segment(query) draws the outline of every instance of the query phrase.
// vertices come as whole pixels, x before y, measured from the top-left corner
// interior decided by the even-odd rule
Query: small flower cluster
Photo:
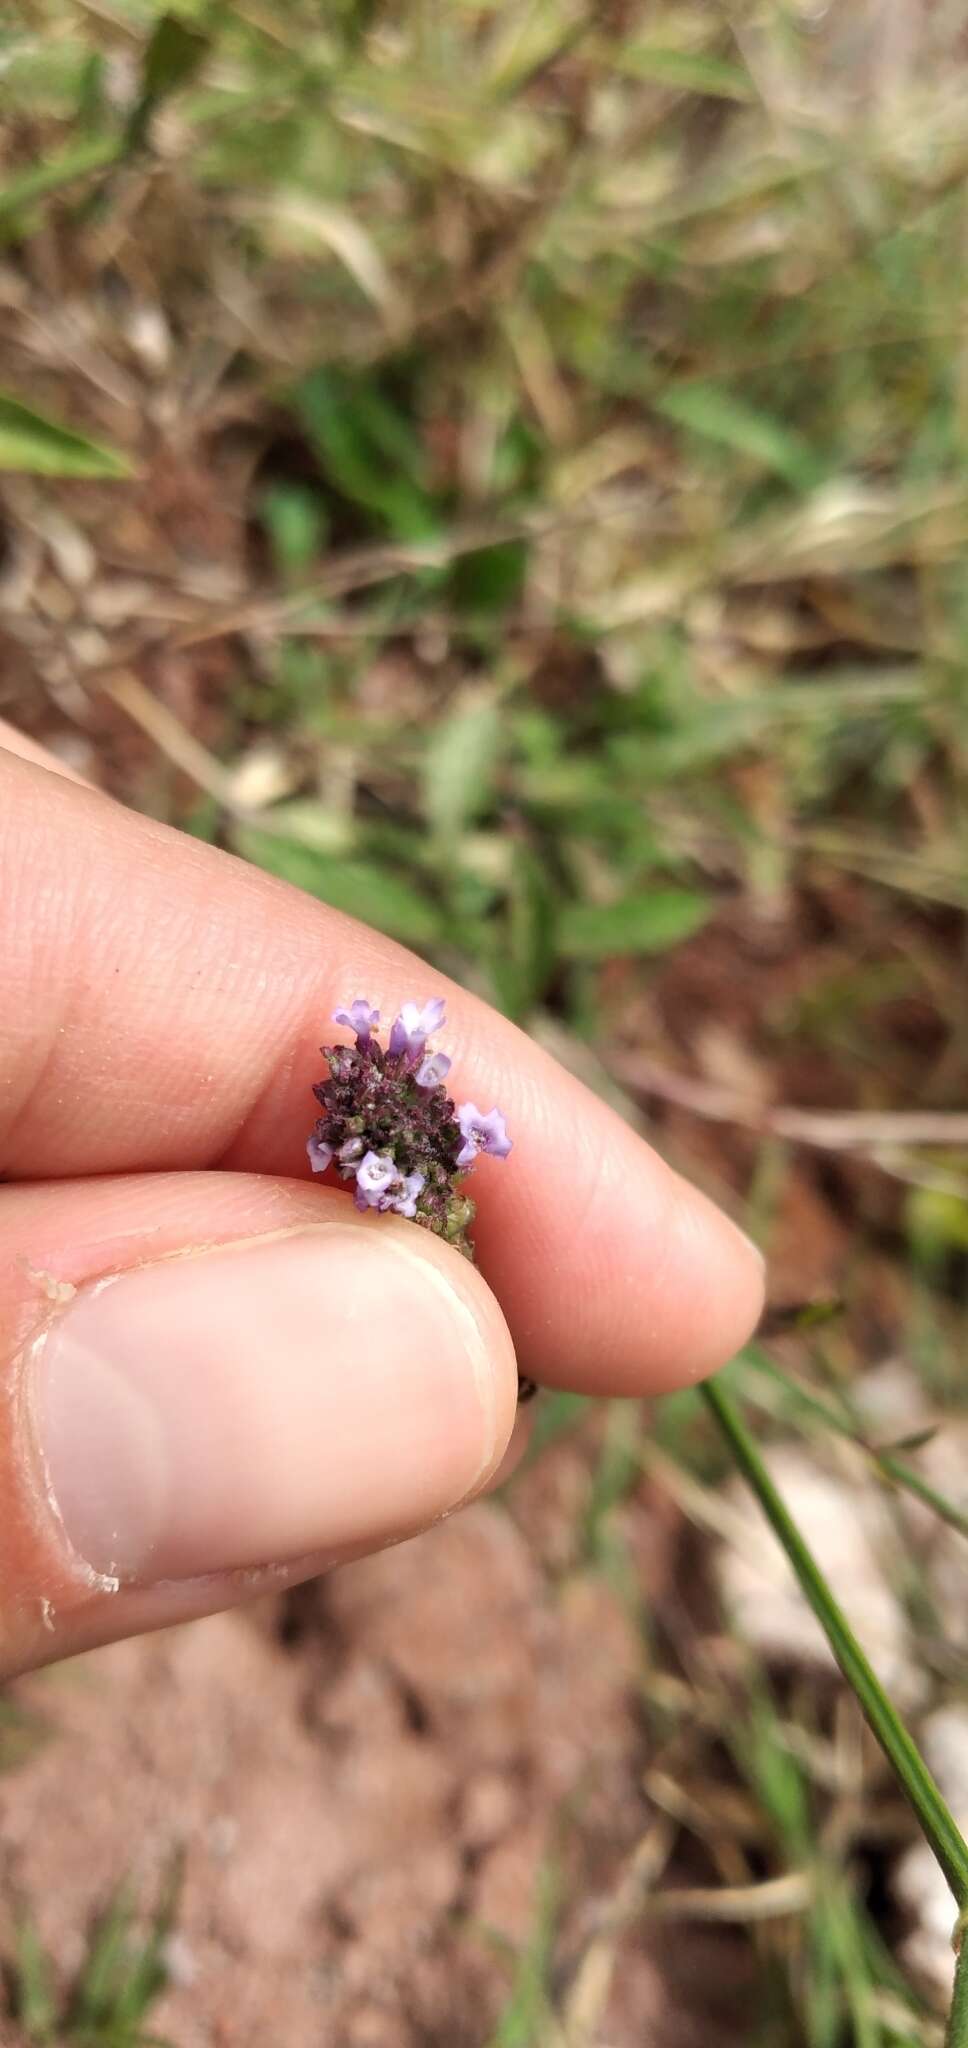
[[[504,1158],[512,1148],[503,1116],[496,1108],[484,1114],[472,1102],[456,1106],[443,1086],[451,1064],[446,1054],[430,1050],[429,1038],[444,1025],[445,1007],[441,999],[404,1004],[392,1024],[385,1051],[375,1036],[381,1014],[360,997],[334,1014],[334,1022],[353,1030],[356,1045],[322,1047],[330,1077],[313,1088],[323,1111],[306,1145],[313,1171],[323,1173],[333,1164],[343,1180],[354,1182],[356,1207],[393,1211],[437,1233],[471,1259],[474,1251],[466,1235],[475,1207],[459,1184],[481,1152]]]

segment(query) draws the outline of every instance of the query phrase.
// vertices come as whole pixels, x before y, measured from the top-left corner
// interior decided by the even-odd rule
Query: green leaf
[[[328,482],[349,502],[369,514],[379,529],[388,531],[396,539],[413,542],[431,538],[439,529],[439,518],[423,477],[423,453],[418,439],[402,411],[373,378],[355,376],[334,366],[319,369],[303,381],[295,395],[295,407],[311,438]]]
[[[131,465],[119,452],[63,426],[6,394],[0,393],[0,470],[37,475],[83,478],[126,478],[132,475]]]
[[[519,539],[497,543],[470,551],[458,558],[451,573],[455,606],[461,611],[468,613],[499,613],[508,609],[520,596],[528,560],[529,547],[526,541]]]
[[[707,96],[747,102],[755,97],[750,78],[741,67],[705,52],[633,41],[620,49],[616,60],[618,68],[639,78],[650,79],[669,86]]]
[[[443,932],[440,910],[402,877],[374,862],[361,859],[338,859],[284,838],[240,826],[233,835],[235,848],[249,860],[332,906],[405,943],[424,949],[440,942]]]
[[[168,1976],[164,1950],[175,1924],[182,1888],[184,1857],[178,1850],[171,1860],[146,1932],[139,1934],[130,1885],[125,1880],[117,1890],[94,1929],[89,1948],[72,1987],[63,2033],[57,2035],[83,2048],[95,2048],[95,2043],[112,2048],[145,2048],[160,2038],[145,2032],[144,2018],[164,1989]]]
[[[878,1447],[879,1453],[913,1452],[924,1448],[936,1439],[939,1433],[939,1424],[932,1424],[909,1433]]]
[[[0,188],[0,223],[16,218],[26,207],[99,170],[106,168],[123,154],[123,141],[116,136],[87,138],[74,142],[65,150],[48,158],[44,163],[32,164],[10,177]]]
[[[450,713],[432,732],[423,762],[423,808],[428,824],[441,839],[450,840],[467,823],[479,817],[491,799],[502,726],[501,711],[493,691],[470,690],[459,697]]]
[[[774,1825],[786,1854],[791,1860],[800,1861],[809,1854],[811,1841],[809,1807],[800,1763],[792,1754],[764,1675],[754,1670],[750,1673],[748,1694],[729,1734],[730,1745],[739,1764]]]
[[[691,936],[704,925],[712,913],[712,901],[698,892],[676,889],[660,889],[628,895],[609,905],[574,903],[563,906],[558,917],[558,948],[564,957],[577,960],[600,960],[619,955],[649,954],[665,951]]]
[[[319,492],[296,482],[280,482],[269,487],[262,497],[261,510],[268,534],[277,573],[289,583],[304,575],[322,551],[326,535],[325,511]]]
[[[958,1194],[932,1188],[917,1188],[909,1194],[906,1209],[906,1221],[913,1248],[920,1259],[927,1265],[937,1264],[954,1253],[964,1253],[968,1248],[968,1202]]]
[[[515,1959],[514,1978],[506,2005],[487,2041],[487,2048],[532,2048],[536,2040],[547,2037],[551,2017],[548,1989],[551,1980],[557,1926],[562,1904],[562,1879],[557,1864],[549,1857],[538,1872],[533,1925]]]
[[[134,150],[144,141],[153,115],[162,103],[189,81],[199,67],[208,50],[208,38],[179,16],[168,13],[159,18],[148,41],[142,65],[141,92],[128,120],[125,136],[125,151]]]
[[[58,2012],[53,1969],[50,1959],[37,1930],[31,1921],[25,1920],[18,1929],[15,1956],[12,1971],[16,2015],[21,2020],[27,2039],[38,2044],[54,2044],[57,2038]]]
[[[194,75],[208,49],[207,37],[179,16],[168,13],[158,19],[147,46],[142,69],[142,93],[154,103],[178,89]]]
[[[553,900],[545,865],[526,844],[515,847],[505,916],[500,926],[490,928],[493,944],[489,970],[497,998],[505,1012],[516,1020],[525,1017],[543,995],[554,966],[555,954]]]
[[[778,474],[797,491],[804,492],[817,486],[825,469],[805,440],[797,432],[717,384],[698,380],[674,387],[656,401],[656,410],[666,418],[692,432],[750,458],[754,462]]]

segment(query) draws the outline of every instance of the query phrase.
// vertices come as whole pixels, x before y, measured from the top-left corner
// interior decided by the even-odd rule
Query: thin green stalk
[[[76,142],[46,163],[33,165],[8,180],[0,189],[0,222],[14,216],[29,205],[117,161],[122,153],[122,141],[116,136],[99,136]]]
[[[777,1491],[754,1442],[728,1396],[711,1380],[700,1390],[791,1563],[802,1590],[823,1629],[833,1653],[866,1718],[912,1806],[929,1845],[941,1867],[960,1910],[968,1909],[968,1847],[914,1742],[888,1698],[850,1628],[821,1571]],[[962,2028],[968,2029],[968,1981],[961,1986]],[[949,2034],[949,2044],[968,2045],[968,2030]]]
[[[852,1443],[867,1455],[882,1475],[917,1498],[942,1521],[962,1536],[968,1537],[968,1516],[945,1497],[903,1459],[890,1450],[878,1448],[866,1442],[856,1418],[848,1419],[835,1407],[801,1386],[791,1375],[782,1371],[754,1346],[745,1354],[752,1369],[772,1381],[793,1398],[800,1409]]]
[[[945,2038],[945,2048],[965,2048],[968,2043],[968,1937],[964,1937],[961,1942],[958,1954],[952,2003],[949,2014]]]
[[[917,1499],[949,1527],[962,1536],[968,1537],[968,1517],[927,1482],[904,1460],[896,1456],[893,1452],[872,1449],[868,1452],[886,1476]]]

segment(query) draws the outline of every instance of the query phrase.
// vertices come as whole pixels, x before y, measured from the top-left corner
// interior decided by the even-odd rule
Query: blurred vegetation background
[[[251,859],[410,944],[533,1031],[743,1218],[772,1260],[773,1321],[733,1374],[813,1535],[829,1531],[832,1578],[915,1720],[963,1761],[950,1797],[968,1820],[963,1551],[968,1173],[966,1090],[968,362],[965,285],[968,80],[964,7],[949,0],[600,0],[199,0],[164,11],[151,0],[29,0],[1,17],[1,711],[126,801]],[[682,1923],[725,1926],[720,1968],[742,1985],[743,2041],[814,2048],[934,2042],[947,1969],[924,1874],[902,1881],[912,1833],[777,1573],[773,1590],[706,1426],[688,1395],[649,1417],[545,1399],[533,1472],[568,1449],[568,1529],[551,1544],[524,1479],[518,1518],[555,1588],[571,1571],[599,1575],[636,1627],[649,1827],[570,1934],[557,1861],[542,1862],[532,1933],[493,1956],[485,2030],[387,2034],[386,2041],[606,2048],[644,2039],[645,2009],[610,2007],[626,1941],[679,1883]],[[21,1928],[9,2000],[25,2039],[133,2040],[160,1983],[154,1932],[145,1995],[71,2033]],[[661,1587],[642,1570],[630,1532],[674,1516],[676,1560]],[[721,2039],[713,1990],[695,2039]],[[655,2039],[680,2039],[668,2004]]]

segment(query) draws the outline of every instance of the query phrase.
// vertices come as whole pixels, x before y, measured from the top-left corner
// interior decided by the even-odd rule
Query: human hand
[[[762,1302],[762,1260],[732,1223],[516,1028],[389,941],[273,879],[37,764],[37,750],[0,727],[0,1523],[0,1672],[8,1674],[103,1641],[202,1614],[416,1532],[492,1484],[514,1435],[517,1367],[546,1384],[606,1394],[651,1394],[698,1378],[726,1360],[754,1327]],[[394,1216],[360,1216],[344,1193],[312,1184],[304,1149],[331,1011],[363,989],[387,1016],[411,997],[445,993],[456,1092],[502,1106],[515,1141],[511,1160],[476,1171],[478,1271],[433,1235]]]

